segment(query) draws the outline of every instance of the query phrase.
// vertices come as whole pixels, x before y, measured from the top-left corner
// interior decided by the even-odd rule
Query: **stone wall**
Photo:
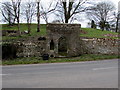
[[[22,56],[26,57],[37,56],[41,56],[46,53],[47,53],[46,50],[46,40],[41,38],[44,38],[42,37],[37,37],[33,38],[28,39],[30,40],[20,41],[16,42],[16,45],[18,45],[18,49],[17,54],[18,57],[24,57]]]
[[[95,38],[91,39],[81,39],[82,43],[83,44],[81,44],[83,48],[82,49],[84,50],[83,53],[98,54],[116,54],[117,56],[118,52],[118,51],[120,47],[119,45],[120,41],[120,40],[116,39],[110,39],[104,38],[102,39]]]
[[[77,42],[76,46],[77,44],[77,47],[75,53],[77,53],[77,55],[86,54],[109,54],[107,55],[113,54],[118,55],[118,49],[120,49],[119,42],[120,44],[120,40],[112,39],[99,39],[95,38],[91,39],[83,39],[79,38],[81,39]],[[40,57],[44,54],[48,53],[49,55],[53,55],[53,56],[55,55],[54,51],[48,51],[47,48],[48,48],[47,45],[48,44],[47,40],[38,40],[38,37],[36,38],[35,39],[31,41],[31,39],[26,41],[18,41],[11,44],[15,46],[12,47],[15,47],[13,48],[18,50],[15,50],[14,51],[16,51],[16,55],[14,56],[21,57],[31,57],[35,56]],[[5,50],[3,50],[4,56],[6,56],[6,52],[4,53]],[[13,52],[13,50],[12,48],[12,51],[8,51],[11,52]]]
[[[46,49],[45,44],[45,42],[41,42],[37,41],[39,42],[33,42],[30,41],[26,42],[22,42],[19,46],[19,48],[17,54],[18,57],[24,57],[22,56],[26,57],[37,56],[42,56],[42,54],[44,54]]]
[[[77,55],[86,54],[110,54],[108,55],[113,54],[118,55],[118,50],[120,47],[119,45],[120,41],[120,40],[112,39],[100,39],[95,38],[91,39],[80,39],[80,41],[76,43],[77,47],[75,53],[77,53]],[[24,57],[37,56],[41,56],[46,53],[49,53],[49,55],[53,55],[55,54],[54,51],[51,51],[50,54],[46,48],[47,44],[47,41],[36,41],[34,42],[29,41],[25,42],[21,42],[16,45],[19,45],[19,48],[17,52],[17,56],[19,57],[24,56]]]
[[[18,36],[18,32],[19,33],[17,30],[2,30],[2,36]]]

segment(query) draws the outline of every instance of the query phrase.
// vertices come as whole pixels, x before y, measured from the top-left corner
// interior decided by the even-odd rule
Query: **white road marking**
[[[101,70],[110,69],[119,68],[117,67],[106,67],[104,68],[94,68],[91,70]]]

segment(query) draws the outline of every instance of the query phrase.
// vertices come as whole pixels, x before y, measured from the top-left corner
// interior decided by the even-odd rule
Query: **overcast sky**
[[[118,3],[120,0],[92,0],[95,2],[107,1],[106,2],[110,1],[115,4],[116,10],[117,12],[118,10]],[[84,27],[86,27],[88,22],[88,20],[84,20],[86,21],[81,22],[81,26]]]
[[[107,2],[112,1],[110,2],[114,3],[115,7],[116,7],[116,11],[118,11],[118,3],[120,0],[93,0],[93,2],[100,2],[104,1]],[[76,21],[76,23],[80,23],[82,27],[87,27],[87,22],[88,24],[89,20],[85,20],[80,22]]]
[[[93,0],[93,2],[99,2],[104,1],[108,2],[109,1],[113,2],[116,8],[117,11],[118,9],[118,3],[120,0]],[[75,21],[74,23],[78,23],[81,24],[82,27],[86,27],[88,22],[89,21],[83,18],[82,20],[78,22],[79,21]],[[46,7],[47,3],[49,3],[50,1],[50,0],[42,0]],[[54,21],[54,16],[50,17],[49,16],[49,20],[52,22],[53,19]],[[28,1],[37,1],[35,0],[22,0],[23,2]],[[7,1],[11,1],[9,0],[0,0],[0,2]],[[41,19],[41,23],[45,23],[43,19]],[[80,16],[83,17],[84,17],[84,15]],[[36,22],[35,20],[34,23]],[[23,21],[22,19],[21,21]]]

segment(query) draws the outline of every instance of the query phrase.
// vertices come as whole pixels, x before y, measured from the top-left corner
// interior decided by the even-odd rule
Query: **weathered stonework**
[[[120,47],[119,45],[120,41],[120,40],[116,39],[109,39],[105,38],[97,39],[99,38],[94,38],[92,39],[82,39],[82,46],[84,46],[83,49],[85,49],[85,53],[96,54],[110,54],[108,55],[113,54],[119,55],[118,54],[118,52],[120,51],[118,51]]]
[[[39,37],[35,37],[37,38],[32,39],[34,38],[28,40],[28,41],[17,42],[17,44],[19,47],[17,52],[17,56],[20,57],[29,57],[33,56],[31,57],[35,56],[39,56],[37,57],[41,56],[46,53],[46,40],[38,40]]]
[[[90,39],[83,39],[79,38],[79,39],[80,40],[75,43],[77,44],[70,43],[73,44],[73,47],[72,46],[70,47],[74,49],[70,49],[72,50],[67,49],[70,50],[66,52],[69,54],[66,56],[75,56],[83,54],[106,54],[110,55],[110,54],[114,55],[112,54],[118,55],[119,50],[118,52],[119,48],[120,50],[119,42],[120,44],[120,40],[114,39],[100,39],[96,38]],[[51,38],[45,40],[41,40],[39,41],[36,39],[38,38],[34,39],[34,41],[29,40],[27,41],[18,42],[14,45],[18,45],[18,49],[17,54],[18,57],[23,57],[38,56],[38,57],[43,55],[43,54],[47,53],[51,56],[57,57],[61,55],[58,54],[58,43],[57,43],[58,41],[57,40],[59,39],[55,38],[57,39],[56,42],[54,38],[54,40],[56,45],[55,46],[54,50],[50,50],[50,44]],[[76,45],[76,48],[74,48],[75,45]],[[70,51],[70,53],[68,52]]]
[[[78,44],[77,42],[79,41],[80,29],[80,24],[48,24],[47,27],[47,45],[46,45],[48,53],[49,54],[54,56],[57,57],[61,56],[59,53],[60,43],[67,43],[66,44],[66,50],[67,48],[66,52],[66,56],[70,57],[71,56],[76,56],[80,54],[78,53],[77,52],[77,48]],[[51,40],[54,44],[54,49],[52,50],[50,50],[50,46]],[[64,41],[62,42],[63,41],[60,42],[60,40],[61,38],[66,39],[65,42]]]
[[[13,42],[11,43],[14,44],[16,47],[17,45],[17,50],[14,50],[14,54],[16,51],[16,55],[14,56],[21,57],[31,57],[35,56],[39,57],[43,55],[44,54],[49,54],[50,57],[59,57],[63,56],[67,57],[78,56],[82,54],[114,54],[118,55],[118,50],[120,49],[119,42],[120,44],[120,40],[116,39],[111,39],[103,38],[99,39],[97,38],[87,39],[81,39],[83,38],[79,37],[80,33],[80,24],[48,24],[47,27],[47,35],[45,37],[39,36],[34,37],[30,37],[26,39]]]

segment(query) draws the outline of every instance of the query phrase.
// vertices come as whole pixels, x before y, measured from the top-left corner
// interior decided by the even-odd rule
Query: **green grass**
[[[80,29],[86,32],[86,34],[80,34],[81,37],[96,38],[107,38],[118,39],[118,37],[107,37],[103,35],[108,34],[118,35],[118,33],[114,32],[107,31],[103,31],[99,29],[86,28],[82,28]]]
[[[37,24],[32,24],[31,27],[31,31],[30,35],[26,34],[28,35],[22,35],[17,37],[13,37],[3,36],[2,39],[5,40],[12,40],[17,39],[24,38],[32,36],[42,36],[46,35],[46,25],[45,24],[41,24],[40,26],[40,30],[42,31],[38,32],[37,31]],[[2,24],[2,30],[17,30],[17,25],[11,26],[6,25],[8,24]],[[27,29],[27,24],[20,24],[20,31],[26,31]]]
[[[36,32],[37,30],[37,24],[32,24],[31,27],[31,35],[41,34],[42,35],[46,35],[46,24],[41,24],[40,26],[41,32]],[[2,24],[2,30],[17,30],[17,25],[9,26],[7,25],[9,24]],[[27,24],[20,24],[20,31],[24,31],[29,29],[27,29]]]
[[[3,65],[10,65],[25,64],[35,64],[50,63],[55,63],[70,62],[74,62],[89,61],[94,61],[108,59],[115,59],[119,57],[116,55],[102,55],[88,54],[90,55],[86,54],[78,57],[64,58],[51,58],[48,60],[42,60],[42,58],[40,57],[30,57],[18,58],[11,60],[6,60],[1,63]]]
[[[106,37],[103,35],[107,34],[111,34],[118,35],[118,33],[107,31],[103,31],[99,29],[84,28],[81,28],[81,31],[82,29],[85,33],[86,31],[86,34],[82,33],[80,35],[81,37],[94,38],[107,38],[118,39],[118,37]],[[41,30],[41,32],[36,32],[37,30],[37,24],[32,24],[31,27],[32,27],[31,30],[31,34],[29,35],[21,35],[21,37],[17,36],[19,37],[13,37],[3,36],[2,39],[5,40],[12,40],[17,39],[24,38],[32,36],[45,36],[46,34],[46,24],[41,24],[40,28]],[[8,24],[2,24],[2,30],[17,30],[17,25],[11,26],[6,25]],[[27,30],[27,24],[20,24],[20,31],[24,31]]]

